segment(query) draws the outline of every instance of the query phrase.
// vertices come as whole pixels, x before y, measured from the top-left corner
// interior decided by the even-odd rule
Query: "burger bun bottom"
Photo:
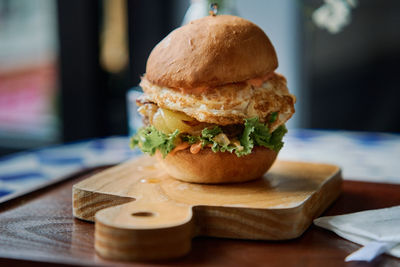
[[[215,153],[209,148],[202,149],[199,153],[193,154],[187,149],[178,151],[174,154],[169,154],[164,158],[158,151],[156,155],[158,160],[162,165],[165,171],[171,176],[179,180],[187,182],[212,184],[244,182],[260,178],[273,164],[277,156],[277,152],[264,147],[257,146],[253,149],[252,153],[238,158],[235,153],[225,152],[219,152]]]

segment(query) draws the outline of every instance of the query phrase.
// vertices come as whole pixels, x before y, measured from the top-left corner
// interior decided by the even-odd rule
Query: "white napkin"
[[[344,238],[356,243],[363,245],[363,247],[346,257],[345,261],[370,261],[382,253],[386,253],[400,258],[400,205],[388,208],[364,211],[350,214],[335,216],[328,216],[315,219],[313,224],[332,231]]]

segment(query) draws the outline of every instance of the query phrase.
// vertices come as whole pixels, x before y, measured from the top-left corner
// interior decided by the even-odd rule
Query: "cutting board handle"
[[[190,251],[192,238],[194,235],[194,223],[192,217],[192,209],[190,206],[169,200],[162,201],[160,204],[159,199],[155,201],[139,199],[139,200],[108,208],[97,212],[95,218],[95,245],[96,251],[106,258],[118,258],[122,260],[130,260],[139,258],[143,260],[152,259],[163,259],[185,255]]]

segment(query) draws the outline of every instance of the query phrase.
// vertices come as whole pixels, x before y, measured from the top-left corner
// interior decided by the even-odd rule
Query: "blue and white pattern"
[[[129,139],[126,137],[110,137],[106,138],[84,141],[58,146],[50,147],[38,150],[20,153],[2,158],[0,158],[0,203],[15,197],[32,191],[54,183],[82,170],[98,166],[116,164],[140,154],[139,150],[131,150],[129,146]]]
[[[394,134],[382,133],[360,132],[338,131],[306,130],[291,130],[285,137],[285,145],[279,155],[279,159],[328,163],[339,165],[342,169],[344,179],[352,180],[400,184],[400,134]]]
[[[280,151],[279,159],[286,160],[305,161],[329,163],[339,165],[343,170],[344,179],[400,184],[400,135],[395,134],[349,132],[343,131],[297,130],[291,129],[285,137],[285,147]],[[11,155],[0,159],[0,203],[15,197],[48,185],[64,179],[77,172],[92,167],[119,163],[140,154],[137,149],[132,151],[129,147],[129,137],[109,137],[101,139],[90,140]]]

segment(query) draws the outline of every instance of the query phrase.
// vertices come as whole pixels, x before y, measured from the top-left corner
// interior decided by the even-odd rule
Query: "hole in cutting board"
[[[143,212],[136,212],[131,214],[131,216],[136,217],[149,217],[154,216],[154,213],[145,211],[141,211]]]

